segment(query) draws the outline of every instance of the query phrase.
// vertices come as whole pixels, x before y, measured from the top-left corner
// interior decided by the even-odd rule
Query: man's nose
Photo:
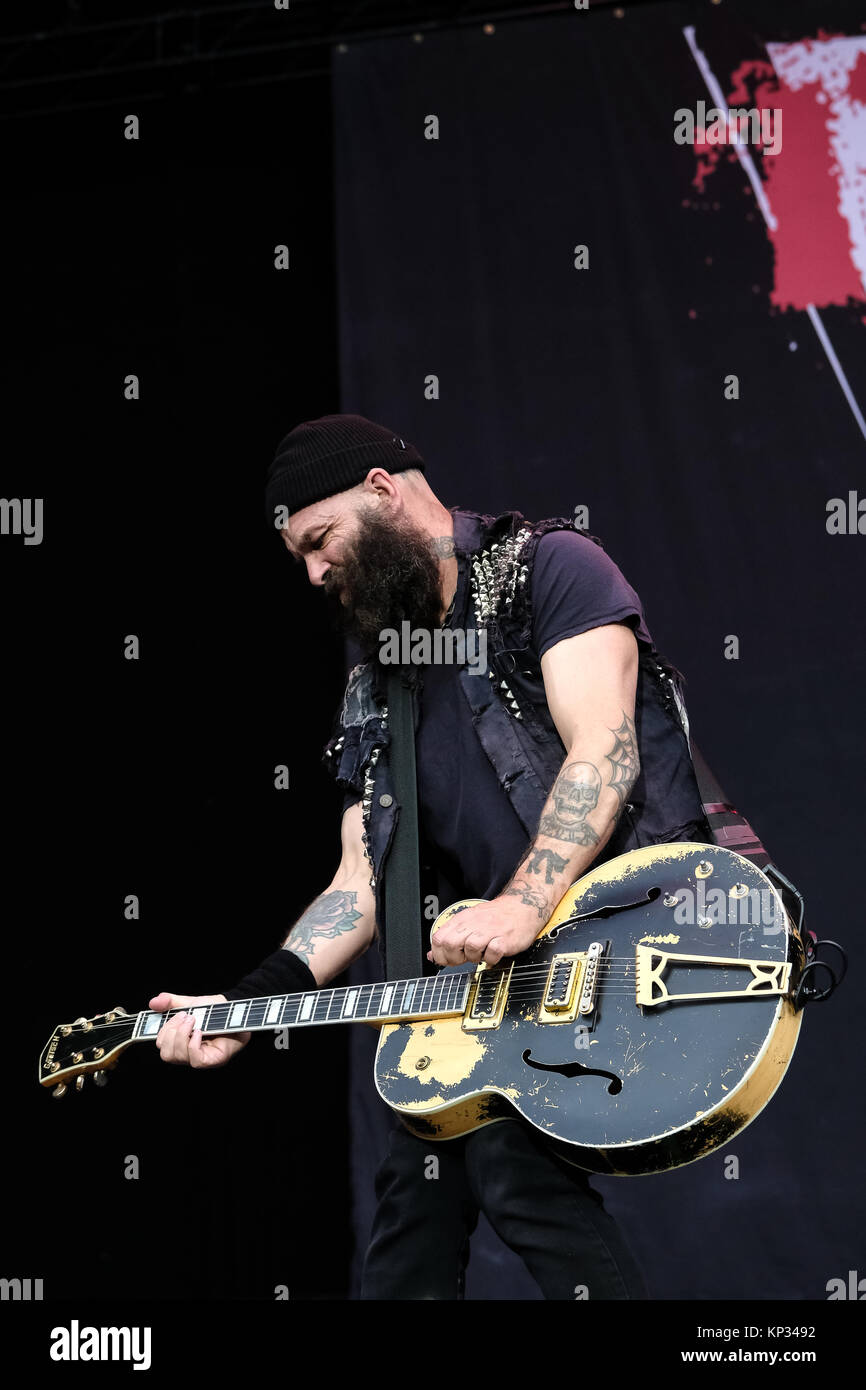
[[[330,567],[330,563],[313,554],[311,554],[305,557],[309,580],[314,585],[321,586],[323,582],[323,577]]]

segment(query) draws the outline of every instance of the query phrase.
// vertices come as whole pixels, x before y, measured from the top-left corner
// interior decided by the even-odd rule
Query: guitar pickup
[[[492,972],[485,963],[479,965],[471,982],[469,996],[462,1023],[463,1031],[473,1031],[498,1027],[504,1014],[513,965],[513,961],[506,970]]]
[[[600,961],[604,955],[605,943],[595,941],[583,952],[558,954],[551,961],[537,1019],[538,1023],[558,1023],[572,1021],[579,1015],[584,1018],[595,1011]]]

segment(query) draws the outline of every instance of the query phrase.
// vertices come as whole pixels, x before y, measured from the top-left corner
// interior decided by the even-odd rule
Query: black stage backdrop
[[[295,1033],[286,1052],[262,1035],[228,1068],[207,1074],[162,1065],[150,1045],[128,1049],[106,1087],[54,1099],[36,1086],[36,1060],[54,1025],[119,1005],[138,1011],[160,989],[196,994],[225,989],[280,944],[290,924],[330,880],[339,859],[339,797],[319,765],[342,680],[342,646],[322,628],[319,594],[300,581],[263,514],[264,473],[278,439],[300,419],[334,410],[337,399],[330,96],[328,77],[211,95],[170,79],[161,100],[139,101],[135,81],[120,104],[4,127],[10,214],[6,228],[8,288],[21,290],[21,310],[11,330],[9,416],[20,429],[5,451],[4,496],[45,496],[45,538],[39,547],[4,537],[5,915],[11,951],[7,984],[21,1005],[20,1048],[8,1080],[22,1117],[19,1143],[5,1148],[5,1276],[41,1278],[48,1298],[271,1299],[345,1299],[349,1253],[345,1028]],[[290,243],[295,274],[276,271],[274,245]],[[124,115],[139,112],[140,141],[124,141]],[[127,374],[140,377],[139,400],[123,398]],[[138,634],[140,659],[124,659],[125,639]],[[289,767],[289,790],[276,791],[274,768]],[[138,919],[124,916],[128,894],[139,896]]]
[[[138,1010],[156,990],[219,991],[257,963],[331,877],[339,855],[339,797],[318,762],[343,686],[343,650],[323,627],[320,602],[262,523],[263,472],[279,437],[297,423],[341,408],[384,420],[418,443],[443,502],[540,516],[588,506],[590,523],[642,595],[655,639],[686,674],[692,725],[718,775],[806,895],[812,928],[847,942],[854,972],[836,1001],[810,1012],[788,1076],[766,1113],[735,1142],[741,1177],[726,1181],[722,1154],[660,1178],[599,1182],[641,1257],[654,1298],[826,1299],[826,1282],[864,1265],[859,1018],[863,536],[827,534],[826,501],[864,490],[864,439],[806,311],[774,304],[774,253],[743,169],[722,157],[698,190],[696,151],[672,143],[673,110],[709,96],[681,30],[690,23],[726,94],[740,65],[767,60],[763,41],[856,32],[850,8],[824,5],[657,7],[564,15],[335,50],[332,75],[217,92],[166,67],[159,96],[129,76],[103,105],[84,81],[76,108],[4,122],[4,266],[8,313],[2,495],[46,499],[43,544],[0,536],[3,604],[3,896],[6,1010],[3,1278],[43,1279],[45,1300],[119,1299],[343,1300],[353,1293],[349,1160],[356,1154],[356,1226],[363,1241],[382,1122],[369,1073],[341,1028],[295,1034],[286,1053],[261,1037],[230,1067],[206,1076],[163,1066],[146,1044],[125,1054],[108,1087],[54,1101],[36,1086],[36,1057],[56,1024],[119,1005]],[[861,408],[866,396],[861,298],[837,301],[816,289],[817,313]],[[473,1298],[536,1296],[512,1257],[487,1239],[469,1265]],[[803,270],[827,268],[827,241],[805,236]],[[222,1316],[199,1316],[184,1371]],[[123,139],[125,115],[138,111],[142,138]],[[274,269],[275,245],[291,246],[290,271]],[[289,791],[273,789],[276,764],[290,768]],[[571,269],[577,244],[588,245],[589,270]],[[140,399],[123,398],[129,373],[140,376]],[[140,660],[123,658],[128,635],[140,637]],[[441,121],[438,142],[423,138],[430,113]],[[729,373],[739,376],[739,400],[723,398]],[[349,1125],[347,1061],[358,1106]],[[439,377],[439,399],[424,398],[427,376]],[[724,659],[728,636],[739,637],[739,659]]]
[[[861,209],[840,249],[825,239],[821,198],[835,210],[820,77],[834,67],[832,98],[862,99],[866,46],[852,13],[820,16],[833,34],[856,35],[849,89],[838,58],[823,69],[812,51],[811,124],[796,105],[796,69],[785,91],[765,85],[762,102],[783,111],[781,149],[762,166],[780,205],[777,255],[754,190],[731,148],[701,180],[694,148],[673,142],[674,110],[714,104],[685,31],[736,107],[768,79],[766,43],[815,37],[815,5],[651,6],[620,20],[608,11],[372,43],[334,55],[342,409],[381,420],[418,445],[428,464],[428,481],[444,503],[492,513],[512,506],[533,519],[587,507],[590,526],[642,596],[655,641],[686,674],[692,731],[729,795],[750,817],[779,865],[802,888],[813,931],[847,941],[855,969],[861,955],[854,870],[861,833],[864,536],[827,534],[827,500],[865,491],[866,438],[801,301],[813,303],[855,400],[866,409],[866,227]],[[833,1004],[809,1014],[788,1077],[765,1115],[717,1155],[661,1177],[598,1180],[606,1201],[631,1237],[655,1299],[821,1298],[828,1278],[862,1265],[861,1109],[853,982]],[[361,1246],[372,1214],[371,1174],[386,1145],[389,1117],[366,1083],[375,1039],[353,1036],[353,1154],[356,1223]],[[468,1271],[468,1297],[540,1297],[522,1265],[482,1222]],[[826,262],[858,297],[832,303]],[[725,1178],[730,1154],[739,1158],[739,1179]],[[738,398],[725,398],[728,374],[738,377]],[[588,268],[574,268],[580,245],[587,247]],[[355,970],[369,979],[370,957]]]

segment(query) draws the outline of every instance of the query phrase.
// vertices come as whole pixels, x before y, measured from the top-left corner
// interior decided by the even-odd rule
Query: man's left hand
[[[519,954],[534,942],[545,921],[534,907],[529,907],[517,897],[509,895],[496,898],[461,911],[435,932],[427,959],[441,965],[458,965],[468,961],[495,964],[504,957]]]

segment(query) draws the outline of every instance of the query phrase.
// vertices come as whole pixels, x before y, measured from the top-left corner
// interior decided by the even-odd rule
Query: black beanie
[[[293,513],[317,501],[356,486],[362,482],[371,468],[380,466],[392,474],[414,468],[424,471],[424,461],[414,446],[387,428],[358,415],[345,414],[327,416],[299,424],[280,443],[267,475],[266,500],[269,524],[273,525],[275,508],[283,504]]]

